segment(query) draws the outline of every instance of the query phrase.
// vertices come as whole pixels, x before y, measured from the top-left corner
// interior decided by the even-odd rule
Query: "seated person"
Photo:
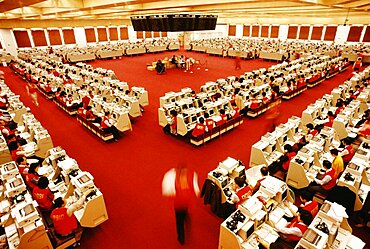
[[[336,107],[335,115],[338,115],[345,107],[344,108],[344,103],[342,102],[337,102],[336,105],[337,109]]]
[[[86,199],[87,194],[85,194],[75,203],[74,203],[67,208],[66,205],[66,200],[60,197],[54,200],[54,205],[55,209],[51,212],[50,217],[53,223],[55,232],[59,235],[63,237],[69,236],[70,235],[74,233],[78,227],[78,223],[74,213],[77,210],[81,207]]]
[[[225,115],[225,111],[226,110],[223,109],[219,110],[220,115],[221,119],[221,120],[216,123],[218,127],[219,126],[222,125],[226,123],[228,119],[226,113]]]
[[[203,135],[205,132],[206,127],[204,123],[204,119],[205,118],[201,117],[200,116],[199,121],[195,126],[192,132],[192,136],[196,138],[197,137]]]
[[[36,186],[35,187],[32,192],[33,199],[36,200],[41,210],[43,210],[47,211],[52,209],[53,203],[54,195],[50,190],[48,187],[49,181],[47,177],[42,176],[39,179]]]
[[[324,125],[324,126],[331,127],[332,127],[335,117],[335,116],[330,110],[327,115],[328,115],[328,120]]]
[[[82,112],[86,119],[86,120],[91,121],[95,119],[96,117],[93,112],[92,109],[92,107],[91,106],[87,106],[86,109],[85,108]]]
[[[313,124],[309,123],[306,125],[307,131],[306,129],[306,134],[301,138],[298,144],[298,148],[300,149],[309,142],[312,138],[318,134],[318,131],[314,128]]]
[[[109,111],[105,111],[105,115],[102,118],[100,125],[104,132],[108,133],[112,133],[113,137],[115,141],[118,141],[119,135],[119,130],[113,125],[113,121],[110,118],[110,113]]]
[[[26,174],[25,175],[25,181],[27,186],[32,190],[36,187],[39,179],[39,176],[37,172],[40,166],[40,164],[38,163],[32,163],[29,168]]]
[[[175,67],[178,67],[178,64],[177,59],[175,55],[174,54],[170,61],[172,65],[173,64],[177,66]]]
[[[276,227],[276,228],[280,234],[282,239],[291,242],[298,242],[306,231],[308,227],[312,221],[313,218],[311,213],[309,211],[303,210],[298,214],[298,215],[296,219],[294,219],[290,222],[284,227]]]
[[[209,114],[207,113],[204,114],[205,119],[206,131],[210,131],[215,127],[215,123],[213,119],[211,118],[209,118]]]
[[[316,178],[314,180],[307,188],[307,190],[313,194],[317,192],[327,194],[332,188],[336,186],[336,180],[337,180],[335,171],[331,166],[331,162],[327,160],[323,160],[323,166],[325,170],[325,171],[321,180]]]
[[[349,162],[353,157],[355,153],[355,151],[351,144],[351,139],[349,138],[345,138],[343,141],[343,143],[345,147],[340,153],[341,157],[342,156],[344,164],[347,165]]]
[[[161,60],[158,60],[156,64],[155,70],[156,70],[158,74],[161,74],[165,72],[165,66],[162,62]]]
[[[262,167],[260,170],[262,176],[257,182],[253,189],[253,194],[257,192],[259,189],[261,185],[261,183],[266,177],[267,175],[268,177],[269,172],[267,167]]]
[[[301,212],[303,212],[300,210],[305,210],[311,213],[312,217],[315,217],[317,214],[319,210],[318,203],[314,200],[313,199],[313,194],[307,191],[301,191],[299,199],[300,197],[301,204],[298,211]]]
[[[285,156],[287,156],[287,160],[284,160],[283,165],[282,163],[282,167],[283,171],[287,172],[289,168],[290,162],[291,160],[296,154],[293,150],[292,146],[288,144],[287,144],[284,146]]]
[[[231,200],[235,205],[236,203],[236,207],[253,194],[252,188],[246,184],[246,181],[244,177],[236,177],[234,180],[235,184],[233,185],[233,189],[234,191],[231,196]]]
[[[18,167],[18,169],[21,175],[23,176],[28,173],[27,172],[29,169],[29,165],[28,165],[26,157],[22,156],[24,157],[19,157],[16,159],[16,163]]]
[[[231,117],[234,118],[238,117],[240,116],[240,112],[238,107],[237,106],[235,102],[231,103],[233,110],[230,111]]]

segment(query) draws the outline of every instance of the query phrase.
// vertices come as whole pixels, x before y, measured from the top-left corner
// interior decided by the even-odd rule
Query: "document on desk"
[[[274,242],[278,239],[279,235],[276,233],[270,232],[263,240],[267,242],[269,244],[273,243]]]
[[[355,249],[360,249],[364,248],[365,244],[361,239],[353,235],[351,235],[351,237],[348,243],[347,244],[346,248]]]

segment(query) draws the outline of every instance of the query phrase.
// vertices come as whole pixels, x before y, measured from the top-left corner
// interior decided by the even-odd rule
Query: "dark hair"
[[[222,110],[219,110],[220,114],[225,114],[225,110],[224,109],[220,109]]]
[[[350,145],[351,143],[351,139],[347,137],[347,138],[344,139],[343,142],[345,145]]]
[[[177,111],[175,110],[171,110],[170,113],[172,116],[177,116]]]
[[[236,177],[234,180],[236,184],[240,187],[243,187],[245,184],[245,179],[242,177]]]
[[[204,116],[206,119],[209,118],[209,114],[207,113],[205,113]]]
[[[327,115],[333,117],[335,115],[330,111],[328,111]]]
[[[268,168],[264,166],[264,167],[261,168],[260,171],[263,176],[267,176],[269,171],[268,172]]]
[[[204,118],[202,117],[200,117],[199,120],[200,123],[204,123]]]
[[[38,163],[32,163],[29,168],[28,171],[28,173],[32,173],[33,174],[37,172],[35,171],[38,166],[40,166],[40,164]]]
[[[64,202],[63,198],[61,197],[59,197],[55,199],[54,202],[54,206],[55,208],[59,208],[63,206]]]
[[[330,150],[330,153],[334,155],[338,155],[339,153],[340,152],[336,149],[334,148]]]
[[[21,164],[24,160],[24,158],[22,157],[18,157],[16,160],[16,161],[17,164]]]
[[[17,141],[13,141],[8,144],[9,151],[12,151],[17,149],[18,148],[18,144]]]
[[[306,127],[310,129],[314,129],[314,127],[312,123],[308,123],[307,125],[306,123]]]
[[[37,183],[37,186],[42,189],[46,189],[48,187],[49,181],[47,177],[41,176],[43,177],[40,177]]]
[[[323,166],[328,169],[332,168],[331,167],[331,162],[327,160],[324,160],[323,162]]]
[[[307,191],[303,191],[300,193],[300,197],[305,200],[307,201],[311,201],[313,198],[313,196],[311,192]]]
[[[301,210],[300,214],[300,218],[303,222],[305,224],[308,226],[312,221],[313,218],[311,213],[309,211],[305,210]]]
[[[286,144],[284,147],[284,151],[285,150],[288,152],[292,152],[293,150],[292,146],[290,144]]]

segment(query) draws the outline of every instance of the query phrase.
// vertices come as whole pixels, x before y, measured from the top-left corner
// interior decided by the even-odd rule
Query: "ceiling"
[[[97,25],[118,24],[130,25],[130,16],[135,15],[183,13],[212,14],[218,15],[218,23],[250,23],[271,24],[275,23],[282,24],[288,23],[302,24],[306,23],[333,24],[353,23],[358,24],[370,24],[370,0],[268,0],[264,1],[242,0],[176,0],[168,1],[142,0],[144,1],[128,0],[121,1],[115,0],[0,0],[0,23],[0,27],[8,25],[26,26],[27,22],[36,24],[41,22],[44,26],[55,23],[69,23],[78,26],[79,23],[93,23]]]

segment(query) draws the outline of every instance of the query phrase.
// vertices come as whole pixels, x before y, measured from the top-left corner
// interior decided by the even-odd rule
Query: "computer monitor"
[[[13,163],[9,163],[5,165],[4,168],[5,171],[9,171],[13,170],[17,168],[15,164]]]
[[[192,116],[191,117],[191,122],[194,123],[197,121],[197,117],[198,116],[194,115]]]
[[[284,192],[282,194],[282,201],[285,201],[287,197],[288,189],[286,188]]]
[[[229,180],[228,177],[222,177],[224,178],[221,182],[221,188],[222,188],[226,187],[229,181],[227,180]]]
[[[78,179],[78,181],[80,184],[84,184],[92,180],[86,175],[84,175]]]
[[[32,205],[34,204],[29,204],[27,205],[21,209],[19,211],[21,216],[24,217],[25,217],[32,213],[36,211],[34,206]]]
[[[176,98],[174,97],[170,99],[169,102],[176,102]]]
[[[282,141],[284,144],[286,142],[288,137],[287,137],[286,133],[284,136],[283,134]]]
[[[23,183],[22,179],[17,178],[16,180],[10,183],[10,186],[13,188],[15,188],[23,184]]]

